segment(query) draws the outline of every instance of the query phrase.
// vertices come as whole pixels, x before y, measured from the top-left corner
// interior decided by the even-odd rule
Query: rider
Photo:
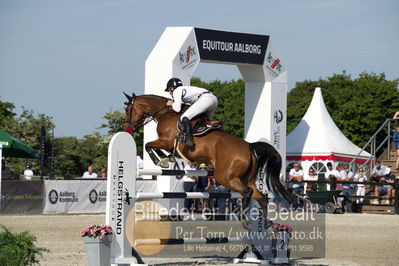
[[[190,120],[200,114],[205,113],[209,121],[210,120],[216,109],[218,105],[217,97],[207,90],[203,88],[192,86],[183,86],[182,81],[177,78],[171,78],[167,83],[165,91],[168,91],[172,96],[173,100],[168,100],[167,106],[171,106],[174,111],[181,112],[182,104],[186,104],[191,106],[180,116],[182,127],[182,134],[176,137],[178,141],[186,143],[189,147],[193,145],[192,134],[192,129],[191,125]]]

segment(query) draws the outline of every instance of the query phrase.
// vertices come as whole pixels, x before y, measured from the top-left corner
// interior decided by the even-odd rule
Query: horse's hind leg
[[[235,179],[231,179],[228,183],[228,187],[232,190],[241,194],[242,198],[242,208],[244,213],[245,219],[242,220],[242,221],[244,228],[249,229],[248,223],[248,219],[250,212],[249,207],[251,199],[253,193],[253,189],[244,185],[239,178],[233,178]]]
[[[264,220],[264,224],[265,228],[271,237],[274,237],[275,235],[274,231],[272,227],[272,221],[268,219],[268,200],[267,196],[266,196],[261,199],[257,199],[257,201],[262,208]]]

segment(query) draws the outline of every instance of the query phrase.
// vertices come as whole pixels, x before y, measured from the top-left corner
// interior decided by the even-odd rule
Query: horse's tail
[[[250,143],[250,148],[254,153],[257,159],[257,178],[261,178],[265,181],[264,177],[266,177],[266,181],[267,189],[274,194],[286,202],[286,203],[291,204],[294,199],[291,193],[289,193],[281,183],[279,178],[282,165],[282,159],[280,155],[276,149],[271,145],[265,142],[256,142],[254,143]]]

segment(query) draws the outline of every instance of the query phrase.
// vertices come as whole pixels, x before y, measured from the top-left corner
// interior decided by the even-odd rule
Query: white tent
[[[320,88],[316,88],[310,105],[305,115],[297,126],[287,137],[287,154],[286,158],[288,167],[294,162],[300,162],[306,177],[309,169],[312,165],[318,174],[326,171],[326,166],[327,162],[332,162],[335,169],[341,163],[349,163],[362,150],[355,145],[347,138],[343,134],[335,124],[327,110],[324,103]],[[357,164],[364,163],[370,157],[369,153],[363,151],[356,160]]]

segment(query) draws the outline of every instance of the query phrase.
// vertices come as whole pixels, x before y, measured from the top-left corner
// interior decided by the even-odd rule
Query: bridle
[[[127,123],[130,128],[134,131],[144,126],[150,122],[154,120],[157,122],[157,121],[155,118],[156,115],[161,111],[166,108],[170,108],[168,107],[170,106],[164,105],[153,112],[149,114],[145,114],[141,120],[140,119],[136,126],[132,123],[131,119],[128,121],[129,120],[125,120],[125,124]],[[133,101],[127,104],[131,104],[133,109],[132,111],[134,114],[135,110],[135,102]],[[131,112],[129,117],[130,119],[132,117]],[[158,120],[160,118],[159,116]]]

